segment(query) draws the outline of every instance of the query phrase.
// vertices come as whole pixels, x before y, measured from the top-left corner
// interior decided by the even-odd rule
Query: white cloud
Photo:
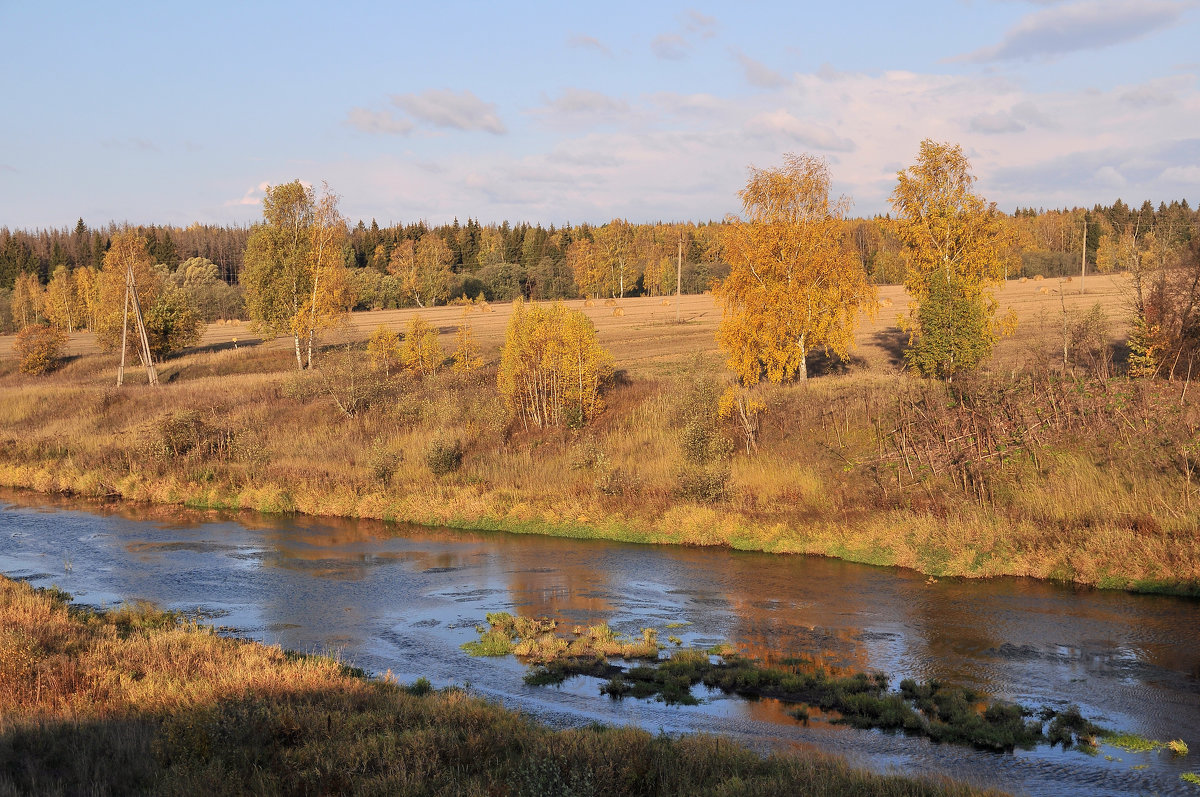
[[[689,9],[682,17],[682,25],[687,32],[699,35],[705,38],[711,38],[716,35],[718,24],[716,18],[702,13],[694,9]]]
[[[786,139],[812,149],[839,152],[849,152],[855,149],[855,142],[840,136],[827,126],[804,121],[785,110],[780,109],[772,112],[760,114],[747,121],[745,128],[748,133],[755,136]]]
[[[969,131],[985,134],[1000,134],[1025,132],[1029,127],[1039,127],[1045,129],[1054,129],[1058,126],[1055,120],[1041,111],[1030,101],[1019,102],[1006,110],[982,113],[970,118],[968,126]]]
[[[735,48],[731,48],[731,51],[742,67],[746,79],[749,84],[758,88],[773,89],[785,86],[787,82],[783,75]]]
[[[253,187],[249,188],[241,198],[237,199],[232,199],[224,202],[224,207],[251,206],[255,206],[260,205],[265,194],[270,185],[266,180]]]
[[[1160,175],[1161,179],[1171,183],[1188,185],[1194,188],[1196,185],[1200,185],[1200,166],[1194,165],[1186,166],[1173,166],[1166,169]]]
[[[146,139],[134,137],[120,139],[106,139],[100,142],[102,146],[109,149],[133,149],[144,152],[156,152],[160,151],[158,146],[153,142]]]
[[[660,34],[651,43],[651,50],[658,58],[666,60],[682,60],[688,56],[690,46],[684,38],[677,34]]]
[[[591,90],[575,88],[565,88],[557,98],[549,101],[544,106],[557,113],[566,114],[622,114],[628,112],[629,106],[626,101],[613,98],[605,94]]]
[[[435,89],[419,93],[398,94],[391,97],[392,103],[419,120],[436,127],[470,131],[483,131],[498,135],[505,134],[507,130],[498,115],[496,105],[482,100],[469,90],[458,92],[447,89]]]
[[[581,34],[576,34],[567,39],[568,46],[575,49],[590,50],[600,53],[607,56],[611,55],[610,49],[595,37]]]
[[[350,110],[347,115],[346,123],[361,131],[376,134],[388,134],[407,135],[414,129],[414,125],[410,120],[396,117],[389,111],[373,111],[363,108],[355,107]]]
[[[1100,185],[1118,189],[1124,187],[1127,183],[1126,178],[1114,167],[1110,165],[1105,165],[1096,171],[1093,176],[1095,181]]]
[[[1176,23],[1188,7],[1187,3],[1170,0],[1079,0],[1065,5],[1055,5],[1028,15],[1007,31],[1000,43],[964,55],[954,60],[973,62],[989,62],[1019,59],[1051,59],[1074,51],[1097,49],[1133,40]]]

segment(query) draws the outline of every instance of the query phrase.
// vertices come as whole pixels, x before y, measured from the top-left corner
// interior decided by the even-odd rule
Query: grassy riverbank
[[[111,358],[86,354],[41,380],[18,375],[11,361],[0,361],[0,485],[54,493],[179,505],[386,519],[467,528],[824,555],[944,576],[1029,576],[1114,588],[1195,593],[1200,580],[1199,392],[1178,384],[1065,377],[1044,368],[987,376],[950,386],[870,371],[812,378],[806,385],[767,388],[756,450],[747,451],[739,428],[716,416],[721,377],[690,361],[662,367],[662,374],[622,378],[606,392],[607,409],[589,429],[529,431],[508,422],[495,394],[493,370],[457,375],[370,377],[361,350],[331,350],[320,372],[295,373],[285,349],[244,347],[188,354],[165,364],[161,388],[111,386]],[[353,417],[338,407],[355,404]]]
[[[41,379],[20,375],[12,358],[0,356],[0,486],[113,500],[383,519],[466,528],[823,555],[945,576],[1028,576],[1113,588],[1197,594],[1200,582],[1200,391],[1183,384],[1061,374],[1063,325],[1096,306],[1119,318],[1124,281],[1105,277],[1084,296],[1067,284],[1008,283],[1000,294],[1001,312],[1016,311],[1021,331],[999,345],[989,374],[951,385],[917,380],[896,370],[903,336],[894,324],[906,300],[898,287],[884,287],[879,317],[859,330],[855,359],[848,364],[814,361],[807,384],[762,389],[765,408],[753,447],[739,425],[717,415],[723,381],[713,335],[719,311],[708,296],[683,297],[681,324],[674,323],[676,308],[648,299],[626,300],[623,314],[577,303],[597,324],[599,340],[616,355],[617,379],[605,392],[605,411],[586,429],[528,430],[508,421],[497,397],[494,368],[509,308],[436,308],[424,311],[449,350],[458,322],[472,325],[489,366],[468,376],[445,372],[423,380],[371,372],[360,342],[381,321],[400,326],[414,311],[356,314],[342,335],[357,347],[329,349],[316,372],[296,373],[288,341],[256,342],[240,326],[210,325],[203,348],[168,361],[154,390],[132,369],[125,388],[114,388],[115,356],[98,354],[86,334],[72,339],[72,360]]]
[[[388,680],[366,680],[330,659],[297,656],[275,648],[223,638],[147,606],[123,608],[101,614],[69,607],[61,594],[40,591],[0,577],[0,766],[0,794],[231,794],[235,793],[478,794],[711,794],[966,795],[980,792],[950,782],[878,776],[850,769],[841,759],[814,754],[760,755],[711,736],[670,739],[634,729],[551,730],[528,718],[456,690],[432,691],[422,685],[405,687]]]

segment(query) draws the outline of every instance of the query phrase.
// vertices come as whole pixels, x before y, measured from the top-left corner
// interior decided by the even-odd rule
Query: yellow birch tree
[[[514,303],[503,347],[497,381],[502,400],[512,416],[521,420],[524,426],[583,426],[602,409],[601,388],[612,372],[612,356],[597,343],[594,325],[582,312],[569,310],[559,303],[550,306],[527,305],[519,299]]]
[[[845,216],[847,200],[830,201],[830,174],[826,161],[811,155],[788,154],[781,168],[751,169],[751,176],[741,193],[745,219],[730,218],[723,236],[725,254],[732,271],[716,290],[724,310],[717,338],[729,356],[728,365],[744,386],[756,385],[764,376],[774,382],[807,377],[807,357],[818,346],[843,358],[848,355],[860,313],[873,313],[878,302],[860,261],[850,247]]]

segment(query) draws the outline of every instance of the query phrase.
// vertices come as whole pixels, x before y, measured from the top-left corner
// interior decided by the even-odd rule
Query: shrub
[[[405,368],[421,376],[427,376],[435,373],[442,363],[444,356],[438,338],[439,331],[418,314],[413,316],[408,325],[400,351],[400,357]]]
[[[438,438],[432,442],[426,452],[425,461],[430,471],[436,476],[444,475],[458,470],[461,466],[464,452],[461,443],[457,440],[449,440],[445,438]]]
[[[367,350],[372,366],[377,369],[383,369],[385,376],[389,376],[391,371],[400,364],[402,352],[399,335],[385,325],[381,324],[372,335],[367,345]]]
[[[65,345],[67,337],[61,330],[47,325],[38,325],[26,326],[18,335],[13,348],[20,359],[19,371],[32,375],[41,375],[53,370],[61,356],[62,349]]]
[[[597,343],[595,327],[582,312],[570,310],[559,304],[548,307],[534,305],[527,307],[519,299],[515,304],[507,330],[498,375],[498,390],[511,417],[519,417],[525,426],[583,426],[603,408],[600,397],[601,387],[612,374],[612,356]]]
[[[168,288],[161,293],[146,312],[145,319],[146,330],[152,352],[156,358],[160,358],[172,352],[186,348],[198,342],[203,334],[204,324],[202,317],[194,308],[188,295],[178,288]]]

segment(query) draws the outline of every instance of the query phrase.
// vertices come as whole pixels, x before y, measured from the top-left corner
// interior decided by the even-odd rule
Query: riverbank
[[[0,715],[0,794],[53,793],[138,794],[331,793],[446,794],[731,794],[963,795],[984,793],[949,781],[881,776],[854,770],[839,758],[810,753],[763,756],[715,737],[689,736],[673,739],[634,729],[591,728],[559,731],[455,689],[435,691],[421,682],[405,687],[388,678],[370,680],[332,660],[226,638],[143,604],[99,613],[70,606],[62,593],[43,591],[0,577],[0,693],[6,711]]]
[[[907,567],[935,577],[1027,576],[1105,588],[1200,594],[1199,392],[1178,384],[1068,376],[1037,366],[946,385],[876,371],[829,373],[802,385],[763,388],[764,410],[752,442],[745,428],[719,415],[721,376],[703,362],[672,360],[658,374],[621,375],[605,394],[606,409],[592,425],[580,429],[528,430],[508,420],[496,396],[494,370],[439,374],[423,379],[372,372],[361,348],[327,351],[319,371],[296,373],[287,350],[247,346],[189,353],[163,365],[160,388],[111,386],[111,357],[81,355],[47,378],[18,375],[10,360],[0,361],[0,486],[76,496],[183,506],[392,520],[442,526],[657,544],[714,545],[746,550],[831,556],[872,565]]]

